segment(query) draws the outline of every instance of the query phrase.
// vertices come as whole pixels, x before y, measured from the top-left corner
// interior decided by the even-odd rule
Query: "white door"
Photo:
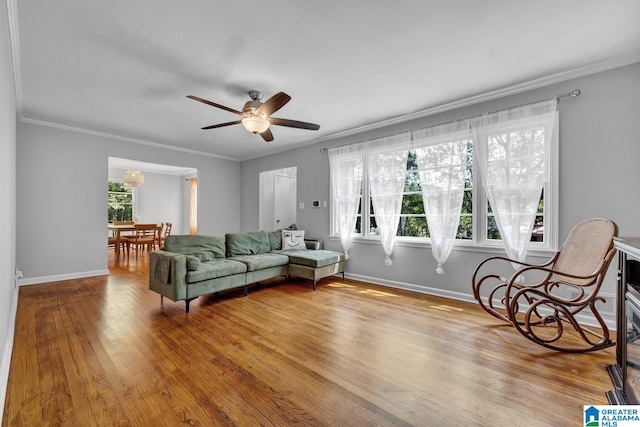
[[[296,177],[294,176],[281,175],[276,173],[274,180],[274,230],[280,229],[288,226],[296,222],[296,203],[297,199],[296,184]]]

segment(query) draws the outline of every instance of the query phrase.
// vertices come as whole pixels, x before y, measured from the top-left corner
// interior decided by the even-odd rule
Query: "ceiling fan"
[[[270,125],[276,125],[311,130],[317,130],[321,127],[316,124],[294,120],[271,117],[271,115],[277,111],[290,101],[291,97],[283,92],[279,92],[264,102],[260,102],[262,98],[261,92],[256,90],[248,91],[251,101],[246,102],[241,112],[234,109],[191,95],[187,96],[188,98],[243,116],[243,118],[239,120],[203,127],[203,130],[223,127],[242,123],[246,130],[252,133],[261,135],[264,140],[268,142],[273,141],[273,135],[270,129]]]

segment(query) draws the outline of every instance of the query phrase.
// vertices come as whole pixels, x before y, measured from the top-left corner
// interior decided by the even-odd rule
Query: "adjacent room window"
[[[109,181],[108,184],[108,222],[119,221],[133,221],[134,201],[133,189],[121,182]]]

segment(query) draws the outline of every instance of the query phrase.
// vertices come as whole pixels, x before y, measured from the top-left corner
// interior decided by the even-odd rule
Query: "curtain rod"
[[[549,99],[554,99],[558,100],[562,98],[571,97],[576,97],[580,96],[581,92],[579,89],[576,89],[564,94],[558,95]],[[498,110],[467,117],[461,120],[476,118],[486,114],[491,114],[499,112],[505,110],[505,109]],[[546,101],[547,100],[541,100],[510,107],[507,109],[512,109],[526,106]],[[331,148],[335,148],[342,147],[357,144],[363,141],[359,141],[355,142],[338,146]],[[455,121],[449,121],[433,125],[427,127],[431,127],[440,126],[446,124],[452,123]],[[320,148],[320,152],[324,152],[330,149],[325,147],[326,148]]]

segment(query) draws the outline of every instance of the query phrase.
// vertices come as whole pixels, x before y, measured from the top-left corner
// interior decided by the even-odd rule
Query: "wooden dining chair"
[[[156,239],[154,243],[154,250],[156,249],[160,249],[162,246],[162,241],[163,229],[165,225],[163,222],[159,222],[161,223],[158,223],[158,226],[156,234]]]
[[[115,249],[118,241],[118,238],[115,236],[108,236],[108,249]],[[124,251],[126,247],[126,243],[121,237],[120,242],[120,249]]]
[[[165,224],[164,233],[162,234],[159,247],[162,248],[164,244],[165,238],[171,234],[172,228],[172,223],[170,222],[166,222]]]
[[[152,223],[150,224],[135,224],[135,234],[132,236],[128,236],[125,238],[127,250],[127,256],[129,256],[131,246],[133,246],[136,251],[136,257],[139,250],[143,250],[146,246],[147,252],[151,251],[155,243],[157,234],[158,224]]]

